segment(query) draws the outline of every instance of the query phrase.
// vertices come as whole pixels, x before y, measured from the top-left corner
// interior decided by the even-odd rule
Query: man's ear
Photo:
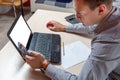
[[[103,15],[106,14],[107,8],[105,4],[100,4],[98,7],[99,15]]]

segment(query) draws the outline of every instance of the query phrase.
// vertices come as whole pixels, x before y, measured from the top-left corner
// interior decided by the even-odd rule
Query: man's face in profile
[[[97,8],[93,10],[92,11],[88,5],[84,3],[84,0],[74,0],[74,8],[76,12],[76,17],[81,21],[84,26],[88,26],[93,25],[98,23],[99,19],[99,13],[98,8]]]

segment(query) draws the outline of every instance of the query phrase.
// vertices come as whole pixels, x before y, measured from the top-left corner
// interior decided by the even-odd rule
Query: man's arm
[[[113,71],[119,64],[120,60],[120,54],[117,54],[120,52],[120,48],[118,43],[117,45],[116,42],[110,43],[111,42],[101,41],[99,43],[99,41],[95,43],[94,43],[91,54],[84,65],[82,70],[80,74],[77,76],[63,70],[57,68],[51,65],[52,64],[48,65],[48,66],[45,72],[47,76],[51,78],[53,80],[104,80],[108,77],[109,73]]]
[[[81,23],[68,25],[64,25],[56,21],[51,21],[47,23],[47,28],[48,28],[53,31],[60,32],[71,32],[83,34],[93,34],[94,28],[95,30],[96,25],[91,26],[87,27],[83,26],[83,24]]]
[[[75,75],[68,72],[64,70],[62,70],[53,66],[54,65],[49,64],[45,71],[45,74],[53,80],[77,80],[78,77]]]
[[[109,41],[106,41],[106,38],[105,41],[101,40],[99,40],[93,41],[91,54],[84,65],[82,70],[80,74],[78,76],[65,71],[66,70],[62,70],[55,67],[46,61],[45,57],[41,54],[34,51],[28,51],[31,56],[26,55],[24,56],[23,56],[26,61],[33,69],[37,69],[44,68],[45,72],[45,74],[53,80],[105,80],[109,74],[111,72],[119,65],[120,59],[120,54],[118,54],[120,51],[120,46],[117,41],[117,40],[111,42],[109,38]],[[83,54],[82,52],[81,54]]]
[[[79,24],[67,25],[65,26],[66,32],[71,32],[83,34],[93,34],[94,28],[95,30],[96,25],[91,26],[87,27],[82,25],[84,24],[80,23],[77,23]]]

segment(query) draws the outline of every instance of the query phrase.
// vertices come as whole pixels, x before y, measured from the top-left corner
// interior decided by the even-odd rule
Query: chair
[[[16,8],[15,7],[21,6],[21,0],[0,0],[0,5],[5,6],[12,6],[14,10],[14,14],[16,18],[17,15],[16,12]],[[28,1],[26,0],[22,0],[22,4],[23,4]]]
[[[39,1],[44,2],[44,1],[48,1],[51,2],[49,1],[53,2],[53,3],[47,3],[49,2],[43,3],[41,3],[35,2],[39,0],[31,0],[30,0],[31,10],[31,12],[34,12],[38,9],[50,10],[54,11],[67,12],[72,12],[73,14],[74,10],[72,6],[72,2],[69,6],[71,6],[71,8],[63,7],[55,6],[54,7],[54,2],[52,1],[56,1],[58,0],[40,0]],[[49,4],[51,5],[46,5]],[[64,1],[66,0],[63,0]],[[61,0],[61,1],[62,1],[62,0]]]

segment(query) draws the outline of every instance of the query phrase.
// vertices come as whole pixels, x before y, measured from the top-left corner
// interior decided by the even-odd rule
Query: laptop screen
[[[31,31],[28,26],[22,15],[20,15],[18,19],[12,27],[13,27],[9,35],[16,46],[17,48],[18,46],[18,42],[21,42],[26,48],[27,46],[27,45],[31,32]]]

